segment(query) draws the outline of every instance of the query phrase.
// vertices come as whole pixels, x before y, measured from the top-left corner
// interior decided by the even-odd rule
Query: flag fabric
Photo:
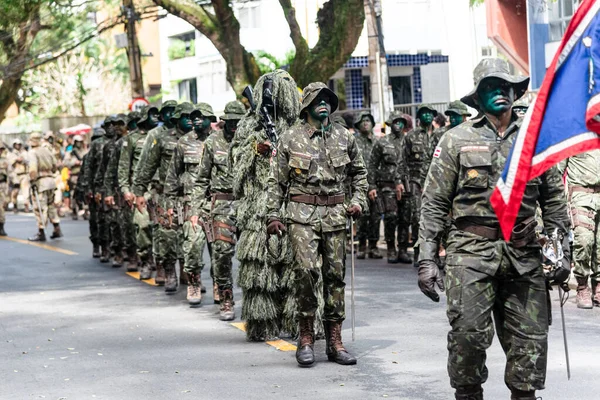
[[[519,211],[527,182],[532,179],[541,175],[550,168],[565,159],[576,154],[600,148],[600,44],[600,0],[584,0],[575,13],[567,29],[551,65],[548,69],[534,104],[530,106],[515,140],[502,174],[496,185],[490,200],[497,215],[504,238],[509,241]]]

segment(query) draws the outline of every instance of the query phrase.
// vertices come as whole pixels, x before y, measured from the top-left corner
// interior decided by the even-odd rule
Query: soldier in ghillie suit
[[[192,199],[201,163],[205,141],[212,134],[211,122],[216,122],[212,107],[205,103],[200,103],[194,107],[190,114],[193,130],[181,137],[175,148],[165,184],[165,193],[168,197],[170,202],[168,213],[172,215],[177,215],[180,219],[178,223],[182,225],[182,249],[184,260],[184,271],[188,277],[187,301],[191,305],[197,305],[201,303],[202,297],[202,284],[200,275],[204,267],[203,256],[206,243],[206,237],[204,231],[195,227],[190,220],[194,214],[192,210]]]
[[[319,264],[322,263],[323,293],[325,306],[323,316],[326,338],[326,352],[329,360],[344,365],[356,364],[356,359],[345,350],[341,337],[342,323],[345,318],[345,248],[347,237],[345,229],[348,215],[358,217],[366,206],[367,172],[355,137],[338,124],[331,124],[328,117],[338,106],[338,97],[323,83],[311,83],[304,91],[300,114],[301,122],[282,133],[277,145],[272,172],[268,179],[267,232],[271,235],[281,236],[287,231],[292,250],[298,308],[299,335],[296,359],[300,366],[309,366],[314,363],[315,319],[318,307],[317,288],[319,277]],[[352,197],[346,202],[346,180],[349,176]]]
[[[135,196],[133,192],[133,176],[141,156],[142,150],[149,131],[153,129],[157,126],[159,119],[159,112],[158,108],[149,106],[142,109],[139,120],[137,121],[136,128],[125,137],[122,145],[119,159],[118,176],[119,187],[127,206],[133,208],[131,218],[131,222],[134,226],[135,238],[137,257],[141,263],[140,270],[140,280],[146,280],[151,278],[153,262],[152,247],[152,233],[154,226],[154,221],[151,221],[147,207],[141,211],[134,207],[135,203]],[[150,193],[146,194],[148,201],[150,198]],[[164,285],[164,273],[161,281]],[[133,265],[130,262],[129,266],[133,269]],[[157,276],[157,285],[160,280]]]
[[[403,130],[407,122],[403,115],[396,112],[389,117],[388,124],[391,128],[391,133],[376,141],[368,161],[369,198],[382,205],[384,213],[384,233],[387,246],[387,263],[409,263],[413,260],[408,257],[406,244],[402,239],[400,229],[398,229],[399,240],[402,244],[397,253],[396,246],[396,231],[399,227],[398,216],[399,202],[404,191],[404,182],[406,175],[403,157],[403,149],[404,137]]]
[[[240,101],[232,101],[225,106],[225,114],[220,119],[225,122],[224,129],[213,134],[207,139],[201,157],[201,161],[194,188],[193,200],[194,230],[198,220],[198,216],[205,214],[204,225],[208,238],[211,243],[211,263],[213,270],[214,280],[218,285],[220,304],[220,318],[223,322],[235,319],[233,296],[232,263],[235,247],[237,230],[236,226],[235,203],[233,195],[233,181],[232,170],[234,166],[228,162],[228,152],[239,122],[245,115],[245,108]]]
[[[380,231],[381,213],[386,211],[377,206],[376,195],[369,198],[369,205],[357,222],[357,238],[359,243],[357,259],[364,259],[367,254],[367,239],[368,241],[368,258],[379,259],[383,258],[377,247]],[[365,162],[370,160],[373,147],[377,141],[373,132],[375,124],[374,117],[369,112],[363,112],[358,115],[354,124],[356,140],[358,147]],[[368,182],[374,186],[377,182]]]
[[[254,102],[257,107],[256,113],[252,111],[240,121],[230,151],[230,161],[235,167],[233,171],[233,190],[237,203],[237,218],[240,235],[237,247],[237,257],[240,262],[238,284],[243,290],[242,318],[246,323],[246,336],[249,341],[262,341],[277,337],[281,330],[295,333],[296,325],[293,321],[295,306],[289,295],[293,285],[291,268],[285,268],[289,263],[290,252],[285,239],[280,242],[275,238],[269,241],[269,247],[275,251],[280,247],[281,254],[270,255],[266,246],[267,242],[266,223],[267,183],[274,146],[269,140],[264,126],[263,118],[259,111],[262,107],[266,107],[274,122],[278,135],[290,128],[298,119],[300,100],[295,81],[286,71],[278,70],[261,76],[254,87]]]
[[[547,360],[548,317],[546,280],[541,263],[541,249],[536,237],[534,217],[538,202],[542,210],[544,225],[549,232],[556,230],[564,236],[563,247],[565,257],[548,280],[562,283],[569,275],[568,215],[561,176],[555,167],[528,183],[511,237],[504,238],[489,199],[504,168],[522,121],[511,110],[512,103],[525,93],[530,78],[511,76],[507,62],[498,59],[484,59],[474,70],[475,88],[461,101],[481,112],[477,117],[450,130],[443,136],[434,155],[424,188],[419,239],[421,249],[418,268],[419,286],[425,295],[438,303],[440,297],[433,286],[444,287],[436,261],[440,239],[444,231],[447,214],[452,213],[452,227],[448,240],[446,263],[447,314],[451,328],[448,337],[448,373],[457,400],[483,400],[482,384],[487,380],[486,353],[494,338],[493,315],[499,340],[506,355],[505,383],[511,391],[511,400],[536,400],[535,391],[544,388]]]

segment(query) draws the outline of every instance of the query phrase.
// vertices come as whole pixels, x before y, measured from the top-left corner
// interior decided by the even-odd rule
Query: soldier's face
[[[518,117],[522,117],[526,114],[527,110],[527,108],[525,107],[513,107],[513,109],[515,113]]]
[[[318,97],[311,105],[309,109],[310,116],[315,119],[322,122],[326,120],[329,116],[331,112],[331,106],[326,98],[322,97]]]
[[[239,121],[240,120],[227,120],[226,119],[225,124],[226,131],[230,133],[231,134],[235,134]]]
[[[154,109],[150,111],[148,117],[148,124],[152,127],[156,126],[158,124],[159,120],[159,114],[157,110]]]
[[[421,123],[425,125],[431,125],[433,121],[434,117],[434,113],[429,110],[425,110],[421,112],[420,112],[418,117]]]
[[[75,141],[73,144],[74,147],[77,148],[81,148],[82,146],[82,142],[78,140],[79,141]]]
[[[498,116],[510,110],[514,101],[514,87],[508,82],[499,78],[491,77],[493,78],[487,78],[482,81],[477,91],[478,103],[481,109],[486,113],[493,115]]]
[[[128,124],[127,127],[129,131],[133,131],[133,130],[137,129],[137,122],[135,120],[131,120]]]
[[[125,135],[126,133],[127,132],[125,123],[121,121],[117,121],[113,126],[114,131],[116,135],[121,136]]]
[[[167,108],[163,108],[161,111],[162,120],[166,123],[170,123],[174,111],[174,107],[165,107]]]
[[[399,119],[392,122],[392,131],[395,133],[400,133],[404,128],[404,124],[403,120]]]
[[[15,144],[13,145],[15,146],[13,146],[15,150],[20,151],[22,147],[23,146],[19,143]]]
[[[178,126],[182,131],[187,133],[191,131],[193,127],[191,119],[189,115],[187,114],[183,114],[178,120]]]
[[[359,130],[364,133],[370,133],[373,128],[373,124],[370,118],[366,116],[362,118],[359,124]]]
[[[451,127],[455,127],[459,125],[464,122],[464,117],[461,115],[453,112],[449,112],[449,116],[450,124]]]

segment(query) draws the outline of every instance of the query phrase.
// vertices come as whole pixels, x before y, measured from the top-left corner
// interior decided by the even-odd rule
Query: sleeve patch
[[[435,150],[433,154],[434,159],[435,158],[439,158],[442,152],[442,148],[440,146],[436,146]]]

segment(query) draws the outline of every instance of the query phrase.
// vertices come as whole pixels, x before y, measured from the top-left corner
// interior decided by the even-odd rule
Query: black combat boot
[[[523,391],[515,389],[511,389],[511,400],[536,400],[535,391],[536,390],[530,391]]]
[[[418,268],[419,249],[419,247],[418,246],[414,246],[413,249],[413,254],[414,252],[413,259],[413,267]]]
[[[377,246],[377,241],[375,240],[369,240],[369,252],[368,254],[370,259],[382,259],[383,257],[380,252]]]
[[[366,241],[361,240],[359,243],[358,250],[356,258],[359,259],[365,259],[366,255]]]
[[[41,242],[45,242],[46,240],[45,232],[44,229],[39,229],[37,233],[33,236],[28,238],[29,241],[37,242],[37,241]]]
[[[52,239],[63,237],[63,235],[59,223],[54,223],[54,229],[50,237]]]
[[[483,400],[483,390],[481,385],[468,385],[466,386],[460,386],[456,388],[455,393],[455,400]]]
[[[296,359],[300,367],[309,367],[313,365],[315,361],[314,352],[314,344],[315,340],[314,329],[314,317],[306,317],[304,318],[300,317],[299,322],[299,334],[296,355]]]
[[[599,307],[600,307],[600,285],[598,281],[594,280],[592,280],[592,282],[593,298],[592,298],[594,306]]]
[[[395,248],[395,244],[393,242],[389,241],[387,243],[387,262],[391,264],[395,264],[399,262],[398,260],[398,256]]]
[[[342,321],[325,321],[326,347],[326,353],[329,361],[335,362],[341,365],[353,365],[357,363],[356,358],[351,355],[343,346],[341,334],[342,328]]]
[[[177,280],[177,276],[175,266],[175,262],[171,260],[166,260],[163,265],[165,273],[166,278],[165,283],[165,292],[168,294],[172,294],[176,292],[178,284]]]
[[[110,253],[108,247],[104,245],[101,246],[101,251],[100,262],[103,263],[108,263],[110,258]]]
[[[4,229],[4,223],[0,223],[0,236],[7,236],[7,234],[5,230]]]
[[[156,271],[155,283],[159,286],[164,286],[166,281],[166,275],[164,267],[164,262],[161,260],[157,260],[155,264],[151,264],[149,263],[151,269],[153,265],[155,265]]]
[[[93,243],[93,255],[92,253],[93,258],[100,258],[101,255],[100,250],[100,246],[97,244]]]
[[[399,263],[405,264],[409,264],[413,262],[412,258],[408,255],[407,250],[406,248],[399,248],[398,255],[397,259]]]

